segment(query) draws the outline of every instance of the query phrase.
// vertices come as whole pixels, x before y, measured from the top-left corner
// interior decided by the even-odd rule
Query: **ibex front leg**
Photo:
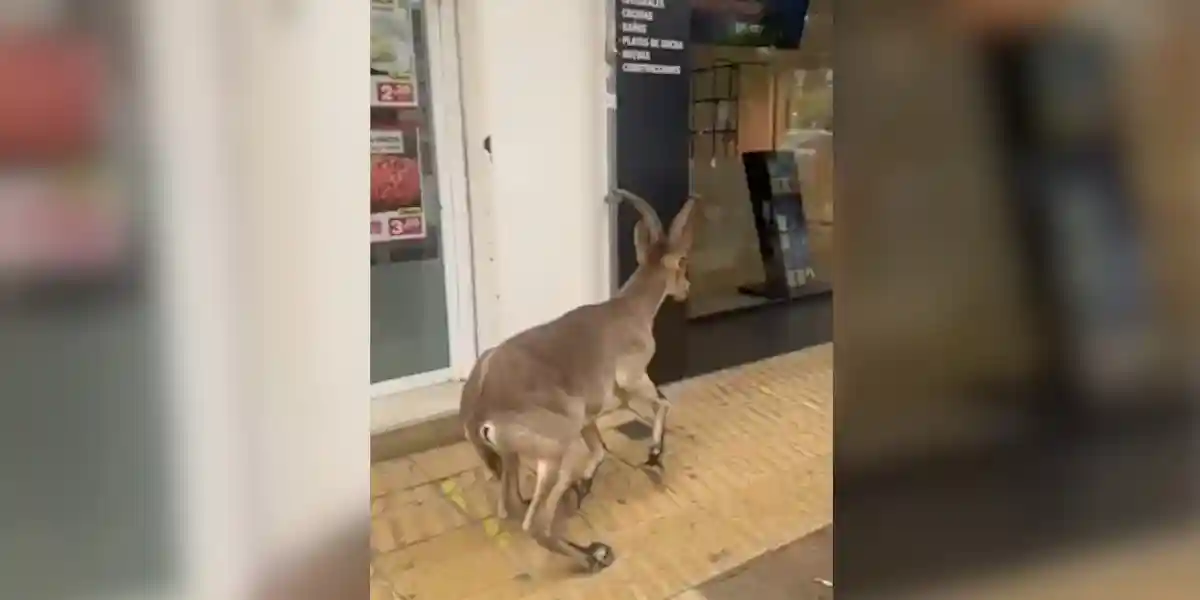
[[[662,456],[665,452],[665,430],[667,418],[671,405],[669,401],[648,376],[644,374],[625,390],[630,394],[651,403],[653,410],[652,439],[646,466],[663,468]]]
[[[661,461],[662,456],[665,452],[665,430],[667,418],[671,405],[669,401],[657,387],[655,387],[654,412],[654,419],[651,445],[646,465],[653,467],[663,468],[664,466]]]

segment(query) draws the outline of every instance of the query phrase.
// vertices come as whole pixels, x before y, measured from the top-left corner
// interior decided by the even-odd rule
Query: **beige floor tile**
[[[416,465],[413,461],[407,458],[402,458],[375,464],[371,469],[371,484],[373,497],[380,496],[393,491],[397,491],[413,487],[429,481],[429,477],[417,470]]]
[[[612,428],[631,417],[627,414],[608,416],[601,426],[611,453],[579,515],[568,522],[569,537],[579,542],[602,541],[613,546],[619,559],[611,568],[596,576],[576,576],[565,559],[547,553],[520,530],[519,516],[502,523],[493,516],[498,483],[487,478],[471,446],[463,443],[385,464],[373,471],[372,538],[377,574],[402,594],[439,600],[582,599],[698,600],[683,594],[705,580],[822,527],[832,520],[832,347],[828,345],[666,386],[667,395],[678,400],[671,415],[665,473],[643,469],[647,441],[630,440]]]
[[[385,523],[395,542],[393,549],[427,540],[467,524],[471,520],[443,495],[437,482],[433,482],[414,488],[393,493],[375,500],[383,504],[379,516],[373,518],[373,524]],[[381,541],[386,539],[381,532]]]
[[[516,571],[500,545],[480,527],[466,526],[382,556],[376,559],[378,572],[402,593],[419,598],[466,598],[493,585],[512,579]]]
[[[442,480],[438,484],[438,488],[441,494],[462,513],[466,515],[473,520],[481,520],[488,517],[494,517],[499,488],[498,484],[487,477],[485,467],[477,467]]]
[[[479,467],[481,463],[480,459],[471,445],[464,441],[453,445],[424,452],[414,455],[411,458],[421,472],[429,476],[429,481],[440,480]]]

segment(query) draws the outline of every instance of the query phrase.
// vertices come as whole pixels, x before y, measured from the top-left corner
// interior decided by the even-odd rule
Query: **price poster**
[[[112,109],[108,102],[109,72],[101,41],[83,36],[65,39],[47,34],[0,38],[0,126],[0,283],[47,281],[84,274],[102,276],[119,270],[127,261],[132,243],[132,212],[106,130]]]
[[[414,15],[410,7],[410,0],[371,0],[371,25],[370,48],[372,99],[372,106],[415,107],[418,103],[416,68],[414,53],[413,23]]]
[[[371,133],[371,243],[399,240],[424,239],[427,234],[427,225],[423,206],[420,158],[418,148],[420,129],[414,126],[381,128],[376,124]]]

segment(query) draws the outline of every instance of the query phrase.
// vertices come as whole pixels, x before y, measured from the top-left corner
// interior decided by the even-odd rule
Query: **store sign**
[[[689,162],[691,71],[691,58],[688,46],[691,9],[688,0],[612,0],[614,24],[616,114],[614,120],[616,185],[644,197],[666,222],[681,209],[689,194]],[[672,381],[682,377],[686,362],[683,332],[687,320],[681,304],[667,303],[660,311],[655,323],[655,334],[660,350],[648,368],[655,381]],[[618,274],[623,281],[636,270],[636,254],[633,244],[633,229],[638,219],[635,211],[623,206],[618,215],[615,241],[618,251]]]
[[[692,7],[690,40],[694,43],[724,46],[743,46],[794,49],[799,47],[806,23],[810,0],[690,0]]]
[[[619,68],[622,73],[654,75],[691,75],[682,67],[687,61],[687,29],[679,27],[679,20],[672,17],[686,12],[685,0],[618,0],[616,36]]]
[[[689,35],[691,8],[688,0],[610,0],[614,2],[615,30],[613,34],[616,52],[615,71],[617,108],[615,118],[615,139],[616,185],[646,198],[666,220],[676,213],[686,199],[690,189],[689,146],[691,124],[688,112],[691,92],[691,56],[684,41]],[[637,266],[631,239],[636,217],[633,211],[621,210],[618,222],[618,257],[620,278],[628,277]]]

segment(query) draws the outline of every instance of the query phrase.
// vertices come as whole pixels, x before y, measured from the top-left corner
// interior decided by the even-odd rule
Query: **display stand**
[[[740,286],[739,293],[779,301],[786,301],[824,295],[832,293],[832,285],[815,277],[811,265],[807,226],[794,155],[790,152],[770,151],[742,153],[743,160],[765,276],[764,282]]]

